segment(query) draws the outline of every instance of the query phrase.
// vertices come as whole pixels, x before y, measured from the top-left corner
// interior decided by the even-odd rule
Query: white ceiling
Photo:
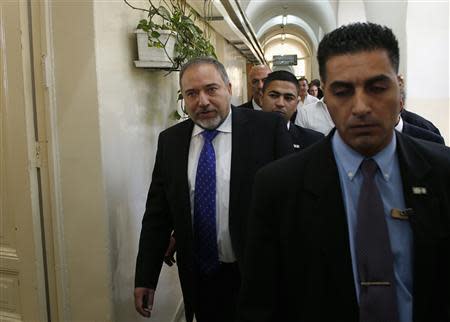
[[[285,14],[288,17],[284,32],[299,38],[310,45],[315,51],[322,35],[337,27],[337,19],[338,1],[334,0],[277,0],[210,0],[211,6],[210,15],[213,19],[209,23],[212,27],[233,45],[251,62],[263,62],[261,44],[281,32],[282,18]],[[203,12],[204,0],[188,0],[189,4],[199,13]]]

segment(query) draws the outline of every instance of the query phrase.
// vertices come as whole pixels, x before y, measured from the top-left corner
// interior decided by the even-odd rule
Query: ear
[[[228,82],[227,89],[230,95],[232,95],[232,86],[231,82]]]
[[[403,75],[399,74],[397,76],[397,80],[400,88],[403,89],[404,89],[404,80]]]

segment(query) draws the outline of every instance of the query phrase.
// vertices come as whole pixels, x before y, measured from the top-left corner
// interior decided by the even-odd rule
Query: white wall
[[[247,88],[246,71],[246,60],[235,48],[228,44],[226,40],[215,32],[213,32],[213,39],[218,60],[224,64],[232,86],[232,98],[231,103],[236,106],[242,104],[246,99]]]
[[[406,79],[407,91],[407,102],[406,107],[432,121],[440,130],[448,146],[450,143],[450,115],[449,108],[450,104],[449,81],[449,2],[424,2],[408,1],[407,16],[407,75]]]
[[[366,0],[365,4],[367,21],[385,25],[392,29],[398,40],[400,51],[400,60],[399,73],[403,75],[407,74],[407,57],[409,53],[407,46],[406,16],[407,12],[407,1],[381,1],[383,2]]]
[[[111,258],[115,317],[117,321],[139,320],[139,316],[134,309],[133,299],[135,262],[141,222],[155,157],[158,133],[175,122],[167,117],[175,109],[177,94],[177,73],[166,75],[168,71],[159,71],[135,68],[133,61],[137,60],[134,29],[141,16],[137,11],[133,11],[122,2],[96,1],[94,10],[99,104],[100,123],[103,163],[103,177],[106,194],[106,203],[110,224]],[[181,294],[176,275],[176,268],[163,270],[157,291],[152,319],[156,321],[169,321],[179,302]]]
[[[98,96],[94,35],[93,2],[56,1],[51,3],[52,36],[54,53],[54,81],[55,99],[51,107],[56,117],[52,131],[56,140],[51,143],[56,155],[58,190],[53,198],[61,199],[54,214],[54,224],[61,236],[55,235],[57,254],[57,275],[64,285],[58,290],[60,302],[59,310],[64,312],[64,319],[74,321],[113,321],[113,311],[108,218],[106,207],[99,123]]]
[[[362,22],[366,21],[366,16],[364,4],[364,0],[354,0],[350,1],[346,0],[341,0],[338,2],[337,15],[337,25],[338,27],[346,24],[359,21]]]

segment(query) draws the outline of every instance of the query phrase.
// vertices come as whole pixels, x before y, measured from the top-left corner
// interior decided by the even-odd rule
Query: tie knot
[[[376,162],[372,159],[371,158],[369,159],[364,159],[361,164],[360,167],[364,178],[373,178],[376,172],[378,167]]]
[[[220,131],[214,130],[205,130],[202,132],[203,138],[204,136],[205,141],[212,142],[212,140],[216,137],[219,132]]]

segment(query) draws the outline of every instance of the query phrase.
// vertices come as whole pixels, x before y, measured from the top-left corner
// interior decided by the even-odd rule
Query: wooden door
[[[51,299],[55,298],[52,260],[53,256],[52,248],[48,206],[48,186],[46,160],[46,144],[42,108],[42,71],[40,62],[40,29],[33,27],[39,24],[39,1],[2,1],[0,7],[0,191],[0,321],[51,321],[56,308],[51,305]]]

